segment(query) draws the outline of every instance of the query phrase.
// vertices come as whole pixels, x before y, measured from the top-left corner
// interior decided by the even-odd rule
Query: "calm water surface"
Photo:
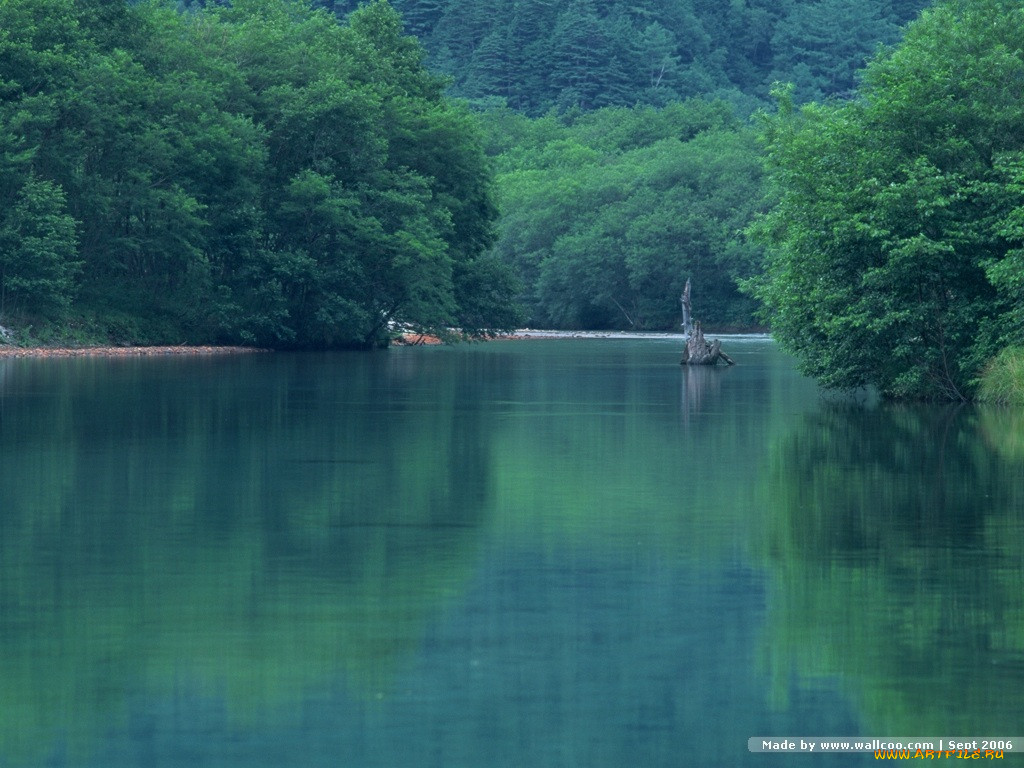
[[[691,370],[677,366],[680,344],[672,340],[548,340],[362,354],[278,354],[208,359],[0,361],[0,766],[192,766],[436,768],[828,765],[874,764],[867,756],[779,758],[746,753],[747,738],[754,735],[995,736],[1021,732],[1024,691],[1024,413],[1003,410],[877,405],[825,399],[767,339],[728,339],[735,369]]]

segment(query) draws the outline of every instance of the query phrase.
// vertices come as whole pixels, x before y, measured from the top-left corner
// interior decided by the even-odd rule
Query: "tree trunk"
[[[691,318],[691,305],[690,301],[691,283],[688,277],[685,286],[684,291],[681,297],[682,315],[682,325],[684,334],[688,339],[692,336],[693,328]]]
[[[691,308],[691,283],[688,277],[681,299],[684,334],[686,338],[686,343],[680,364],[687,365],[716,365],[720,360],[732,366],[735,362],[721,350],[721,342],[717,339],[710,343],[706,341],[698,321],[693,320]]]
[[[720,360],[732,366],[735,362],[721,350],[721,342],[717,339],[709,343],[705,339],[699,323],[694,323],[694,328],[688,339],[682,355],[681,364],[690,365],[716,365]]]

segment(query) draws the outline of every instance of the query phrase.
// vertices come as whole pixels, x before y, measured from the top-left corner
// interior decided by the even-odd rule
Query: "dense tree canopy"
[[[547,0],[392,0],[408,28],[424,42],[430,66],[452,77],[452,90],[483,112],[499,167],[498,185],[502,214],[495,254],[514,267],[525,284],[524,302],[532,324],[557,327],[670,328],[678,323],[678,296],[687,276],[692,277],[701,318],[717,326],[753,326],[753,302],[739,294],[735,282],[759,269],[759,251],[739,234],[760,204],[760,176],[755,160],[759,150],[723,105],[742,116],[764,103],[772,80],[794,81],[798,101],[849,94],[856,85],[856,71],[880,43],[895,42],[901,26],[916,14],[925,1],[839,0],[728,3],[680,0],[575,0],[560,4]],[[702,100],[714,102],[715,124],[692,130]],[[516,118],[516,114],[536,117],[535,124]]]
[[[661,106],[680,99],[704,96],[723,98],[747,112],[767,97],[772,80],[796,81],[800,99],[807,100],[847,91],[854,86],[854,73],[879,44],[896,42],[901,27],[926,5],[925,0],[749,0],[740,3],[715,0],[577,0],[393,0],[411,32],[419,37],[428,51],[430,66],[453,77],[455,93],[484,104],[495,98],[515,110],[538,116],[553,108],[649,105]],[[342,13],[351,3],[327,3]]]
[[[492,111],[485,117],[497,158],[501,217],[495,252],[502,260],[515,265],[529,289],[525,298],[531,322],[542,327],[587,328],[677,329],[680,317],[679,298],[687,278],[691,278],[701,320],[719,326],[751,326],[753,303],[739,293],[736,282],[757,270],[761,253],[740,235],[760,204],[760,163],[754,136],[724,103],[695,100],[659,109],[606,108],[595,112],[531,120],[507,111]]]
[[[925,0],[750,0],[746,2],[574,0],[392,0],[359,5],[355,0],[9,0],[0,6],[0,196],[0,322],[72,327],[134,341],[185,340],[328,347],[381,344],[391,323],[482,331],[515,327],[517,290],[532,323],[560,327],[675,328],[681,283],[691,276],[701,319],[717,326],[750,326],[756,299],[779,338],[799,353],[805,370],[833,387],[876,385],[890,396],[968,397],[980,366],[1001,346],[1024,337],[1024,173],[1019,9],[1004,0],[963,0],[942,5],[909,26],[905,43],[880,53],[863,76],[857,68],[882,43],[894,43]],[[763,203],[757,146],[741,117],[762,103],[773,80],[791,83],[777,116],[765,120],[771,195]],[[767,206],[755,245],[741,235],[756,213]],[[447,93],[465,97],[478,116],[448,100]],[[771,252],[761,279],[763,246]]]
[[[380,0],[359,8],[356,0],[11,0],[2,7],[0,50],[0,185],[12,203],[0,217],[2,317],[44,324],[48,319],[136,341],[189,340],[323,346],[375,345],[392,322],[478,331],[513,327],[520,318],[512,301],[518,279],[532,322],[553,326],[673,328],[681,283],[692,276],[702,319],[717,325],[750,326],[753,301],[737,292],[736,282],[758,270],[759,251],[739,235],[760,203],[760,176],[750,135],[735,118],[760,105],[772,79],[792,80],[798,101],[851,92],[857,67],[879,42],[892,41],[925,0],[751,0],[746,3],[511,0],[392,0],[397,13]],[[494,242],[495,207],[484,141],[496,163],[503,218]],[[484,117],[486,140],[467,111],[446,100],[446,91],[466,98]],[[451,76],[450,83],[428,72],[423,64]]]
[[[796,112],[783,96],[781,113],[766,123],[774,207],[757,228],[769,249],[765,278],[754,285],[776,335],[799,355],[803,369],[833,387],[872,385],[892,397],[968,397],[980,367],[1000,344],[1021,340],[1024,185],[1024,8],[1005,0],[971,0],[940,5],[911,26],[902,45],[874,61],[867,71],[861,99],[856,102],[808,106]]]
[[[855,73],[879,45],[895,43],[903,26],[929,4],[928,0],[746,0],[737,3],[714,0],[466,0],[390,0],[403,19],[406,32],[417,37],[426,49],[428,67],[452,78],[452,92],[482,106],[498,104],[532,115],[577,107],[592,109],[612,105],[664,105],[682,99],[703,96],[723,99],[748,112],[765,103],[773,81],[795,82],[798,101],[806,101],[849,92],[855,85]],[[312,7],[329,11],[342,20],[362,3],[358,0],[306,0]],[[231,4],[231,0],[176,0],[180,8],[190,9]]]
[[[384,2],[370,3],[340,25],[335,17],[287,0],[242,0],[184,15],[161,1],[129,6],[120,0],[9,0],[0,6],[0,192],[13,203],[0,213],[0,273],[3,316],[43,321],[70,315],[130,340],[206,340],[323,346],[376,345],[393,321],[428,327],[462,326],[471,331],[514,325],[509,273],[484,253],[492,238],[491,177],[474,118],[443,96],[443,82],[423,69],[420,45],[402,33],[400,17]]]

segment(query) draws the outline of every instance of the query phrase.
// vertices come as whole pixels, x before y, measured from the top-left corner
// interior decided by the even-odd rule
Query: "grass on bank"
[[[981,375],[978,392],[978,401],[990,403],[1024,405],[1024,347],[1011,347],[1004,350],[991,361]]]

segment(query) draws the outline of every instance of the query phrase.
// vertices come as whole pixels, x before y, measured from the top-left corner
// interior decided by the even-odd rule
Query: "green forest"
[[[333,16],[286,2],[258,0],[191,14],[159,2],[130,6],[119,0],[11,0],[0,6],[0,69],[3,98],[0,122],[0,193],[9,203],[0,220],[0,316],[136,342],[231,342],[280,347],[376,346],[386,341],[390,322],[465,329],[509,327],[516,318],[512,275],[488,254],[496,211],[480,129],[467,109],[445,98],[443,80],[424,69],[416,40],[403,35],[398,15],[384,3],[369,4],[340,25]]]
[[[569,0],[392,0],[362,4],[343,0],[6,0],[0,7],[0,318],[6,337],[22,343],[236,343],[277,348],[385,347],[397,327],[480,336],[519,328],[677,330],[679,293],[691,278],[697,315],[712,330],[770,329],[809,374],[831,388],[874,386],[889,397],[971,399],[990,360],[1011,372],[1024,336],[1024,52],[1022,9],[1003,0],[864,0]]]

